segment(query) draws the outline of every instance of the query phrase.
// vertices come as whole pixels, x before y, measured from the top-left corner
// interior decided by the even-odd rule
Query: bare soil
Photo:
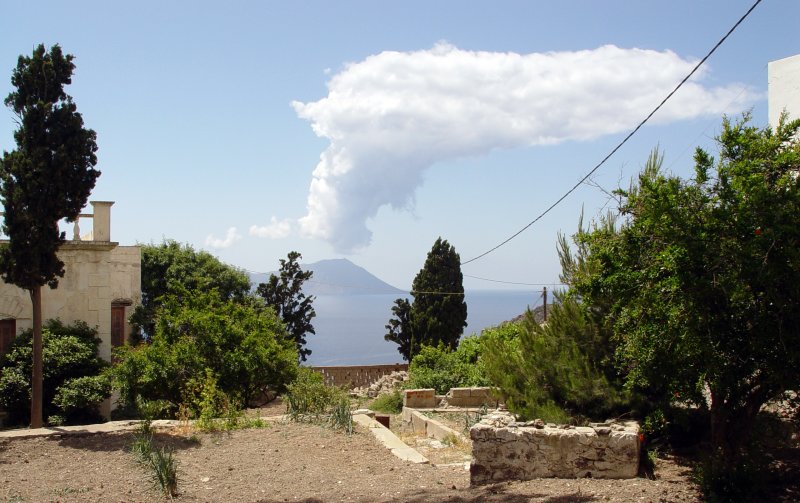
[[[179,502],[269,502],[300,501],[306,503],[336,501],[384,502],[392,501],[473,503],[482,502],[540,502],[557,503],[607,501],[628,502],[691,502],[700,500],[697,489],[690,480],[690,469],[671,459],[660,460],[655,479],[608,480],[586,479],[575,480],[549,479],[469,487],[469,473],[462,463],[446,466],[418,465],[402,462],[377,442],[369,432],[357,430],[351,437],[320,426],[275,421],[265,428],[213,434],[188,432],[177,429],[158,432],[155,443],[174,447],[179,465]],[[153,487],[145,471],[128,450],[132,433],[109,433],[75,437],[53,437],[0,442],[0,502],[145,502],[166,500]]]

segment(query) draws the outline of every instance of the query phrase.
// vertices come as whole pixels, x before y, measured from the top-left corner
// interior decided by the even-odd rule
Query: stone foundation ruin
[[[540,420],[517,424],[512,415],[506,412],[497,411],[489,414],[482,421],[471,428],[473,461],[470,470],[472,484],[483,484],[506,480],[525,480],[548,477],[571,478],[591,477],[596,478],[632,478],[637,475],[640,455],[639,428],[636,422],[612,423],[593,423],[586,427],[546,425]]]

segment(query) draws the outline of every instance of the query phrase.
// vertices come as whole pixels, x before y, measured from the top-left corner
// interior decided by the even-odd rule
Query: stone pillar
[[[112,201],[90,201],[93,208],[93,241],[111,242],[110,233],[111,226],[110,221],[110,216],[111,206],[115,203]]]

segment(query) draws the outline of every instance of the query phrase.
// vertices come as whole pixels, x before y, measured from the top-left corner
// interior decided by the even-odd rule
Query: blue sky
[[[11,92],[10,75],[19,54],[29,54],[38,43],[58,44],[77,58],[73,85],[68,88],[86,123],[98,133],[100,178],[91,199],[117,201],[112,211],[112,238],[124,245],[174,239],[214,253],[224,261],[254,271],[271,271],[290,250],[301,251],[306,262],[344,256],[398,287],[408,287],[438,235],[452,242],[464,261],[486,251],[525,225],[580,179],[628,133],[749,8],[753,1],[725,1],[399,2],[12,2],[4,6],[0,27],[0,96]],[[551,213],[505,247],[462,268],[466,275],[523,283],[557,282],[556,235],[574,232],[582,208],[588,220],[611,206],[603,191],[627,184],[657,144],[670,171],[689,176],[694,146],[711,147],[722,115],[751,110],[757,124],[767,124],[767,62],[800,53],[795,33],[800,3],[793,0],[765,0],[705,65],[702,72],[596,174],[593,185],[583,185]],[[12,150],[13,115],[0,109],[0,149]],[[467,289],[516,288],[467,277]]]

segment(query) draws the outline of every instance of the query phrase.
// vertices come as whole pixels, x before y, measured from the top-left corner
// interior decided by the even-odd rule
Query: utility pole
[[[547,286],[543,287],[543,301],[544,299],[543,308],[543,321],[546,322],[547,320]]]

